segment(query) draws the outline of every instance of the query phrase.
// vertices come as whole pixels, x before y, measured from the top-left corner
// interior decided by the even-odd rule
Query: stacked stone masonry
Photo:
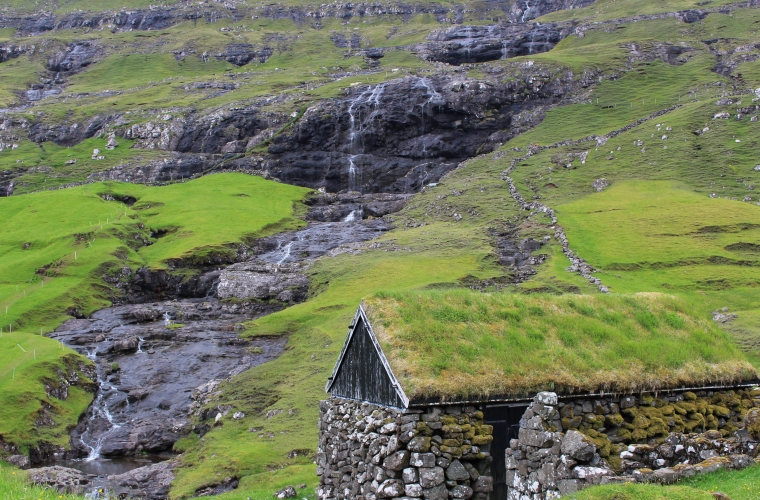
[[[540,500],[557,498],[577,491],[587,486],[617,482],[649,482],[672,483],[683,477],[724,468],[739,469],[755,464],[760,436],[760,390],[686,392],[655,397],[651,395],[570,399],[560,402],[554,393],[539,393],[521,419],[518,439],[513,439],[505,453],[509,500]]]
[[[433,500],[464,499],[486,500],[492,488],[490,444],[493,439],[493,427],[484,423],[482,412],[471,406],[430,407],[423,410],[410,409],[402,411],[367,403],[334,398],[320,402],[320,441],[317,461],[320,484],[317,491],[320,500],[356,499],[360,500],[421,498]]]

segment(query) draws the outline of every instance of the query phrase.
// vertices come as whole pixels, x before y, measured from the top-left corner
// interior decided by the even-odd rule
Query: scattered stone
[[[298,496],[296,489],[292,486],[288,486],[284,488],[275,492],[274,496],[279,499],[288,498],[294,498]]]
[[[238,420],[245,418],[245,416],[246,416],[244,412],[235,412],[233,415],[233,419]]]
[[[77,470],[58,466],[53,466],[36,469],[32,469],[29,474],[30,479],[36,484],[43,486],[49,486],[54,488],[64,494],[69,494],[80,495],[84,493],[85,487],[89,484],[89,480],[84,474]]]
[[[716,492],[712,492],[711,494],[715,499],[720,500],[732,500],[729,496],[721,492],[717,491]]]
[[[111,134],[108,141],[106,145],[106,150],[114,150],[117,146],[118,148],[119,144],[115,137],[115,134]]]
[[[26,455],[13,455],[5,459],[8,463],[22,469],[26,469],[30,467],[31,463],[29,457]]]
[[[602,192],[605,188],[609,186],[609,182],[606,179],[602,178],[597,180],[592,183],[592,187],[598,192]]]

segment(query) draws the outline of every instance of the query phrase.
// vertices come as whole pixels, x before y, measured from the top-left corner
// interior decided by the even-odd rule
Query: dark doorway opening
[[[502,405],[487,405],[484,410],[485,423],[493,426],[493,439],[490,450],[493,461],[491,467],[494,489],[490,496],[490,500],[502,500],[507,498],[506,472],[505,461],[505,452],[511,439],[518,439],[519,422],[527,408],[528,404],[504,404]]]

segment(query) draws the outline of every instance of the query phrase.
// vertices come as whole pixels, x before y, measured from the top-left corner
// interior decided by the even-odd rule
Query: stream
[[[154,498],[164,498],[173,475],[172,448],[175,442],[192,431],[192,417],[220,382],[277,357],[286,346],[286,337],[240,339],[241,323],[286,307],[293,301],[302,301],[305,295],[273,305],[266,301],[225,301],[216,297],[217,287],[221,291],[228,270],[224,270],[203,298],[184,298],[139,304],[120,305],[98,311],[89,318],[68,320],[50,336],[92,360],[96,365],[98,390],[94,401],[71,435],[70,446],[76,459],[38,464],[34,466],[62,466],[81,472],[87,479],[88,498],[104,498],[100,489]],[[254,258],[228,267],[236,276],[243,275],[257,283],[265,279],[272,289],[279,282],[297,276],[308,285],[308,278],[300,274],[315,258],[356,250],[363,242],[376,238],[390,227],[382,220],[361,220],[362,212],[359,208],[336,222],[313,222],[303,230],[275,235],[262,241]],[[241,296],[232,290],[224,298],[256,299],[249,295]],[[159,479],[164,481],[166,488],[154,487]]]

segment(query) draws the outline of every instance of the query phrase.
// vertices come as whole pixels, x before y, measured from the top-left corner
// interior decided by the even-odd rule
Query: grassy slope
[[[519,164],[513,176],[521,193],[540,197],[544,203],[556,209],[561,224],[565,227],[574,250],[602,271],[598,276],[615,291],[626,292],[657,290],[682,295],[706,313],[724,306],[740,311],[736,327],[728,327],[742,337],[742,343],[755,358],[760,327],[757,317],[758,290],[753,244],[757,244],[757,196],[754,191],[760,130],[757,122],[735,119],[738,104],[718,106],[717,99],[732,92],[727,80],[709,71],[713,57],[700,48],[699,38],[731,35],[736,46],[755,38],[760,12],[752,8],[729,15],[712,14],[700,23],[685,25],[666,20],[635,23],[640,34],[652,25],[655,35],[670,25],[670,40],[682,41],[696,48],[692,58],[682,66],[670,66],[662,62],[638,63],[620,79],[602,82],[590,96],[589,103],[563,107],[550,112],[540,126],[508,143],[504,149],[536,142],[546,145],[561,139],[609,132],[657,110],[680,104],[680,108],[610,140],[601,148],[592,143],[544,151]],[[600,30],[581,39],[567,38],[562,47],[546,56],[560,61],[565,50],[576,54],[591,36],[599,43],[641,41],[627,28],[608,33]],[[605,193],[596,193],[590,184],[601,177],[612,183]],[[732,113],[731,120],[713,120],[714,114],[724,111]],[[497,163],[506,167],[510,159],[523,153],[509,153]],[[589,153],[584,165],[573,155],[585,151]],[[748,106],[752,98],[746,94],[736,98]],[[709,132],[694,134],[708,126]]]
[[[39,335],[15,332],[10,333],[6,330],[0,338],[0,392],[2,399],[0,406],[0,439],[15,444],[25,451],[28,447],[43,441],[66,447],[69,441],[68,430],[75,425],[79,417],[86,409],[92,399],[92,394],[79,387],[69,387],[67,399],[62,401],[55,398],[48,398],[41,380],[46,379],[56,381],[58,377],[57,371],[61,369],[66,370],[67,365],[76,365],[81,359],[72,350],[65,348],[56,341]],[[48,407],[47,413],[56,425],[36,427],[33,422],[40,416],[43,405]]]
[[[268,226],[296,227],[303,222],[292,219],[294,206],[309,190],[241,174],[221,174],[206,177],[189,182],[160,187],[111,183],[99,183],[66,190],[42,192],[25,196],[0,199],[0,217],[4,220],[3,241],[0,247],[0,305],[9,309],[2,319],[6,332],[11,324],[28,331],[50,331],[66,318],[67,309],[75,308],[84,315],[108,304],[109,291],[103,287],[101,275],[117,273],[125,266],[135,269],[144,266],[156,268],[164,266],[167,259],[200,257],[211,252],[230,252],[224,246],[261,232]],[[104,201],[99,195],[109,193],[122,196],[131,195],[139,200],[131,209],[116,201]],[[149,239],[150,232],[170,232],[149,246],[136,247],[136,239]]]

